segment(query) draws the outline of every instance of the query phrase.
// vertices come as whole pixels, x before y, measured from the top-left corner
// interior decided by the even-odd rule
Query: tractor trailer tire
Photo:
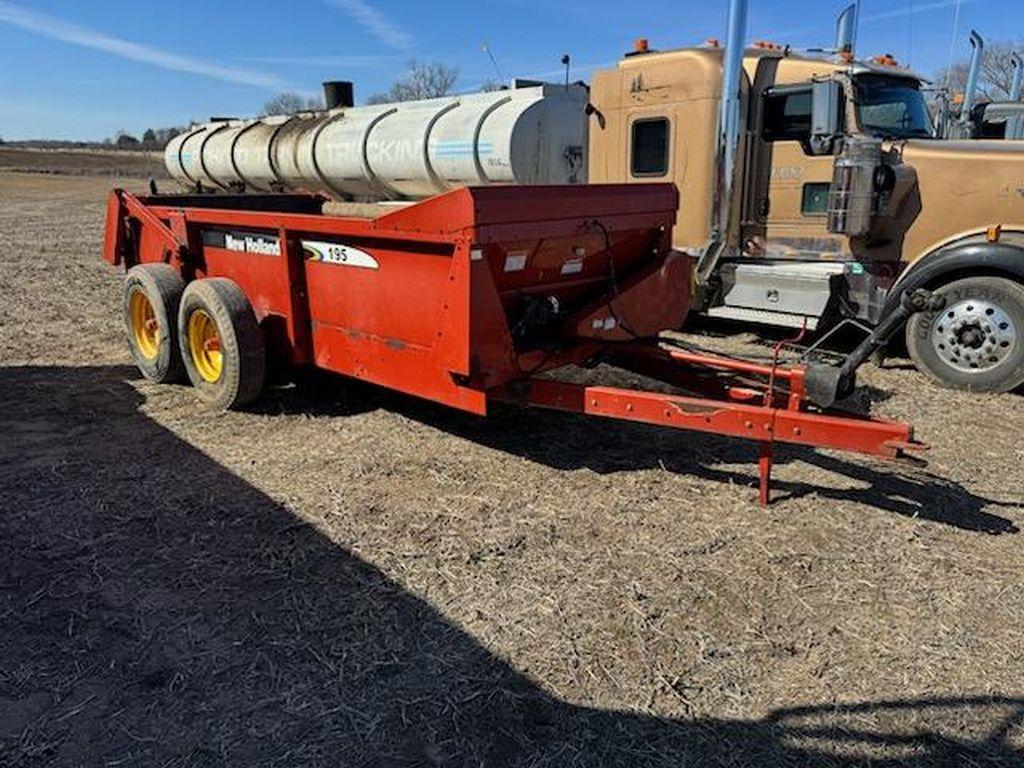
[[[906,329],[906,340],[910,357],[918,369],[943,386],[971,391],[997,393],[1010,391],[1024,383],[1024,285],[1004,277],[978,276],[959,279],[933,289],[934,295],[945,297],[946,305],[941,311],[922,313],[910,319]]]
[[[182,381],[185,373],[180,353],[177,320],[179,304],[185,288],[185,284],[178,271],[168,264],[145,264],[132,267],[127,273],[123,288],[123,319],[125,332],[133,360],[145,378],[158,383],[170,383]]]
[[[194,281],[187,286],[181,300],[177,322],[185,369],[200,398],[216,409],[225,410],[240,407],[256,399],[262,391],[265,379],[266,359],[264,339],[250,302],[237,284],[227,278],[208,278]]]

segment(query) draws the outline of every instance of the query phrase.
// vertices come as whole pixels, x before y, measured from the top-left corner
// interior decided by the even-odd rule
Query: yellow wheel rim
[[[202,379],[209,383],[215,383],[220,377],[223,370],[223,359],[219,334],[216,324],[210,315],[202,309],[196,309],[189,317],[187,326],[188,346],[190,355],[194,365]]]
[[[154,309],[146,294],[141,290],[137,289],[132,292],[129,302],[129,311],[131,328],[135,344],[140,353],[148,360],[156,359],[159,349],[159,326]]]

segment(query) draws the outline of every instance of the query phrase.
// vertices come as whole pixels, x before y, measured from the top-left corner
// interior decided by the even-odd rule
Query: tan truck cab
[[[824,330],[844,322],[875,325],[891,310],[904,290],[926,286],[946,297],[946,309],[917,316],[907,327],[906,342],[916,366],[943,384],[982,391],[1003,391],[1024,384],[1024,145],[1012,141],[938,141],[920,78],[886,57],[867,62],[795,53],[779,45],[763,44],[744,50],[737,93],[740,112],[732,186],[723,185],[722,122],[723,74],[728,67],[725,49],[712,45],[658,52],[640,46],[615,67],[595,74],[590,91],[589,182],[676,182],[681,194],[674,246],[698,259],[699,290],[706,314],[753,322]]]

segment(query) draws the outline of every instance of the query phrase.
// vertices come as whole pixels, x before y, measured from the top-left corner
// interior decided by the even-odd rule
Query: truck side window
[[[767,91],[764,98],[762,130],[762,136],[765,141],[798,141],[805,142],[809,140],[812,120],[812,92],[810,88],[799,87]]]
[[[634,177],[649,176],[664,176],[668,170],[669,134],[669,120],[666,118],[639,119],[632,124],[631,172]]]
[[[802,196],[801,211],[804,216],[823,216],[827,214],[828,210],[828,198],[831,184],[828,182],[813,182],[804,184],[802,190]]]

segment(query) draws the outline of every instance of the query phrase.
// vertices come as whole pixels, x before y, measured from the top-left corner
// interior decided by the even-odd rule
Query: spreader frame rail
[[[653,359],[679,374],[679,378],[689,382],[691,391],[701,385],[700,369],[709,369],[738,376],[761,376],[770,381],[783,380],[789,382],[789,393],[776,393],[767,385],[757,390],[744,381],[733,387],[728,379],[707,381],[708,396],[694,396],[611,386],[595,386],[547,378],[523,379],[490,393],[493,399],[566,412],[720,435],[754,441],[758,444],[761,504],[769,504],[774,445],[782,443],[855,452],[893,460],[903,458],[908,451],[924,451],[928,447],[914,439],[912,426],[899,422],[808,410],[803,396],[805,370],[801,367],[775,367],[711,355],[681,352],[639,343],[616,348],[617,358],[626,362],[623,368],[650,370],[646,365],[630,366],[630,357],[649,362]],[[670,376],[655,376],[671,385]]]

